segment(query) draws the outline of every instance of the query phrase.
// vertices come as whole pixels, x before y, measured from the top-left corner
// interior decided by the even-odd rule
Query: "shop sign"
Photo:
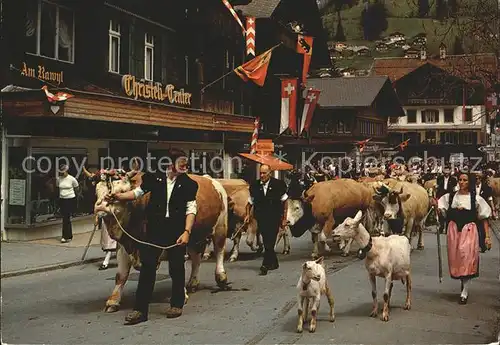
[[[56,83],[59,85],[64,83],[64,71],[51,71],[47,69],[42,65],[37,65],[36,68],[28,66],[25,61],[23,63],[20,74],[27,77],[40,79],[40,80],[52,83]]]
[[[9,205],[18,206],[24,206],[25,204],[26,182],[26,180],[20,179],[10,179],[9,182]]]
[[[171,104],[182,105],[191,105],[192,94],[184,91],[184,89],[176,90],[174,84],[169,84],[165,86],[158,82],[144,82],[137,80],[135,76],[129,75],[124,75],[122,78],[122,86],[123,90],[127,96],[132,97],[136,100],[139,99],[157,101],[162,102],[166,101]]]
[[[220,100],[216,100],[204,99],[202,105],[202,110],[219,113],[232,114],[234,114],[234,102],[230,101]]]
[[[258,140],[256,146],[256,151],[260,153],[274,153],[274,144],[271,139],[260,139],[262,140]]]

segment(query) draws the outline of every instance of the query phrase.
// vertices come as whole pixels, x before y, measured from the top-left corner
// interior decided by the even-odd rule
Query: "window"
[[[472,132],[468,131],[466,132],[462,132],[462,143],[465,144],[477,144],[477,134],[476,132]]]
[[[440,138],[441,144],[459,144],[458,133],[456,132],[441,132],[440,134]]]
[[[144,66],[145,80],[152,81],[153,81],[154,73],[153,74],[154,68],[153,70],[154,58],[154,37],[146,32],[145,37],[145,62]]]
[[[452,109],[444,109],[444,122],[447,123],[453,123],[454,121],[454,110]]]
[[[75,26],[75,20],[74,11],[68,8],[44,1],[38,0],[33,7],[29,8],[27,12],[27,20],[25,24],[26,30],[25,34],[27,39],[27,52],[45,57],[72,63],[74,62],[74,48]]]
[[[473,120],[472,114],[472,110],[471,108],[467,108],[466,110],[465,108],[465,116],[464,121],[467,122],[472,122]]]
[[[434,131],[426,131],[425,136],[427,144],[428,143],[432,143],[432,144],[436,143],[436,132]]]
[[[416,123],[416,110],[407,110],[407,123]]]
[[[109,33],[109,72],[116,73],[120,73],[120,43],[121,37],[120,28],[120,24],[114,20],[110,20]]]
[[[320,134],[327,134],[332,133],[334,128],[333,123],[332,121],[324,120],[320,121],[317,128],[317,133]]]
[[[351,125],[349,121],[339,120],[337,122],[337,133],[351,133]]]
[[[425,123],[434,123],[439,122],[439,111],[437,110],[426,110],[422,111],[422,122]]]

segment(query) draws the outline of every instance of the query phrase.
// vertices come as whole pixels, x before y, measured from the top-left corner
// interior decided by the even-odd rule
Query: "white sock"
[[[462,280],[463,284],[463,289],[461,293],[461,297],[463,298],[467,298],[468,296],[468,288],[470,283],[470,279],[464,279]]]
[[[102,264],[103,266],[107,266],[109,263],[111,256],[112,253],[109,250],[106,254],[105,258]]]

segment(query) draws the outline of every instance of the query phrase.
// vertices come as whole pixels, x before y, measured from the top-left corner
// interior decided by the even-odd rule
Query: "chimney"
[[[426,60],[427,56],[426,53],[426,49],[425,45],[423,45],[421,46],[420,55],[420,59],[422,60]]]
[[[443,43],[441,43],[439,47],[440,59],[445,59],[446,57],[446,45]]]

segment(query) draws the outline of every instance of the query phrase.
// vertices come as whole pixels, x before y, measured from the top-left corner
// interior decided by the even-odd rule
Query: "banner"
[[[255,38],[256,30],[255,32],[256,26],[255,17],[248,17],[246,21],[246,54],[249,55],[255,56],[255,48],[256,50]]]
[[[299,136],[304,130],[308,132],[311,125],[314,112],[316,105],[319,99],[320,90],[316,90],[311,88],[307,91],[307,95],[305,100],[303,112],[302,114],[300,127],[299,132]]]
[[[256,84],[260,86],[264,85],[271,57],[273,48],[272,48],[267,51],[240,66],[237,67],[234,71],[242,80],[246,81],[251,80]]]
[[[298,35],[296,51],[304,56],[303,70],[302,75],[302,85],[306,84],[307,75],[309,71],[309,67],[311,62],[313,46],[313,37],[309,36]]]
[[[281,93],[281,112],[280,129],[279,133],[281,134],[285,131],[290,128],[293,134],[297,134],[297,128],[296,109],[298,89],[297,84],[297,78],[287,78],[282,80]]]

